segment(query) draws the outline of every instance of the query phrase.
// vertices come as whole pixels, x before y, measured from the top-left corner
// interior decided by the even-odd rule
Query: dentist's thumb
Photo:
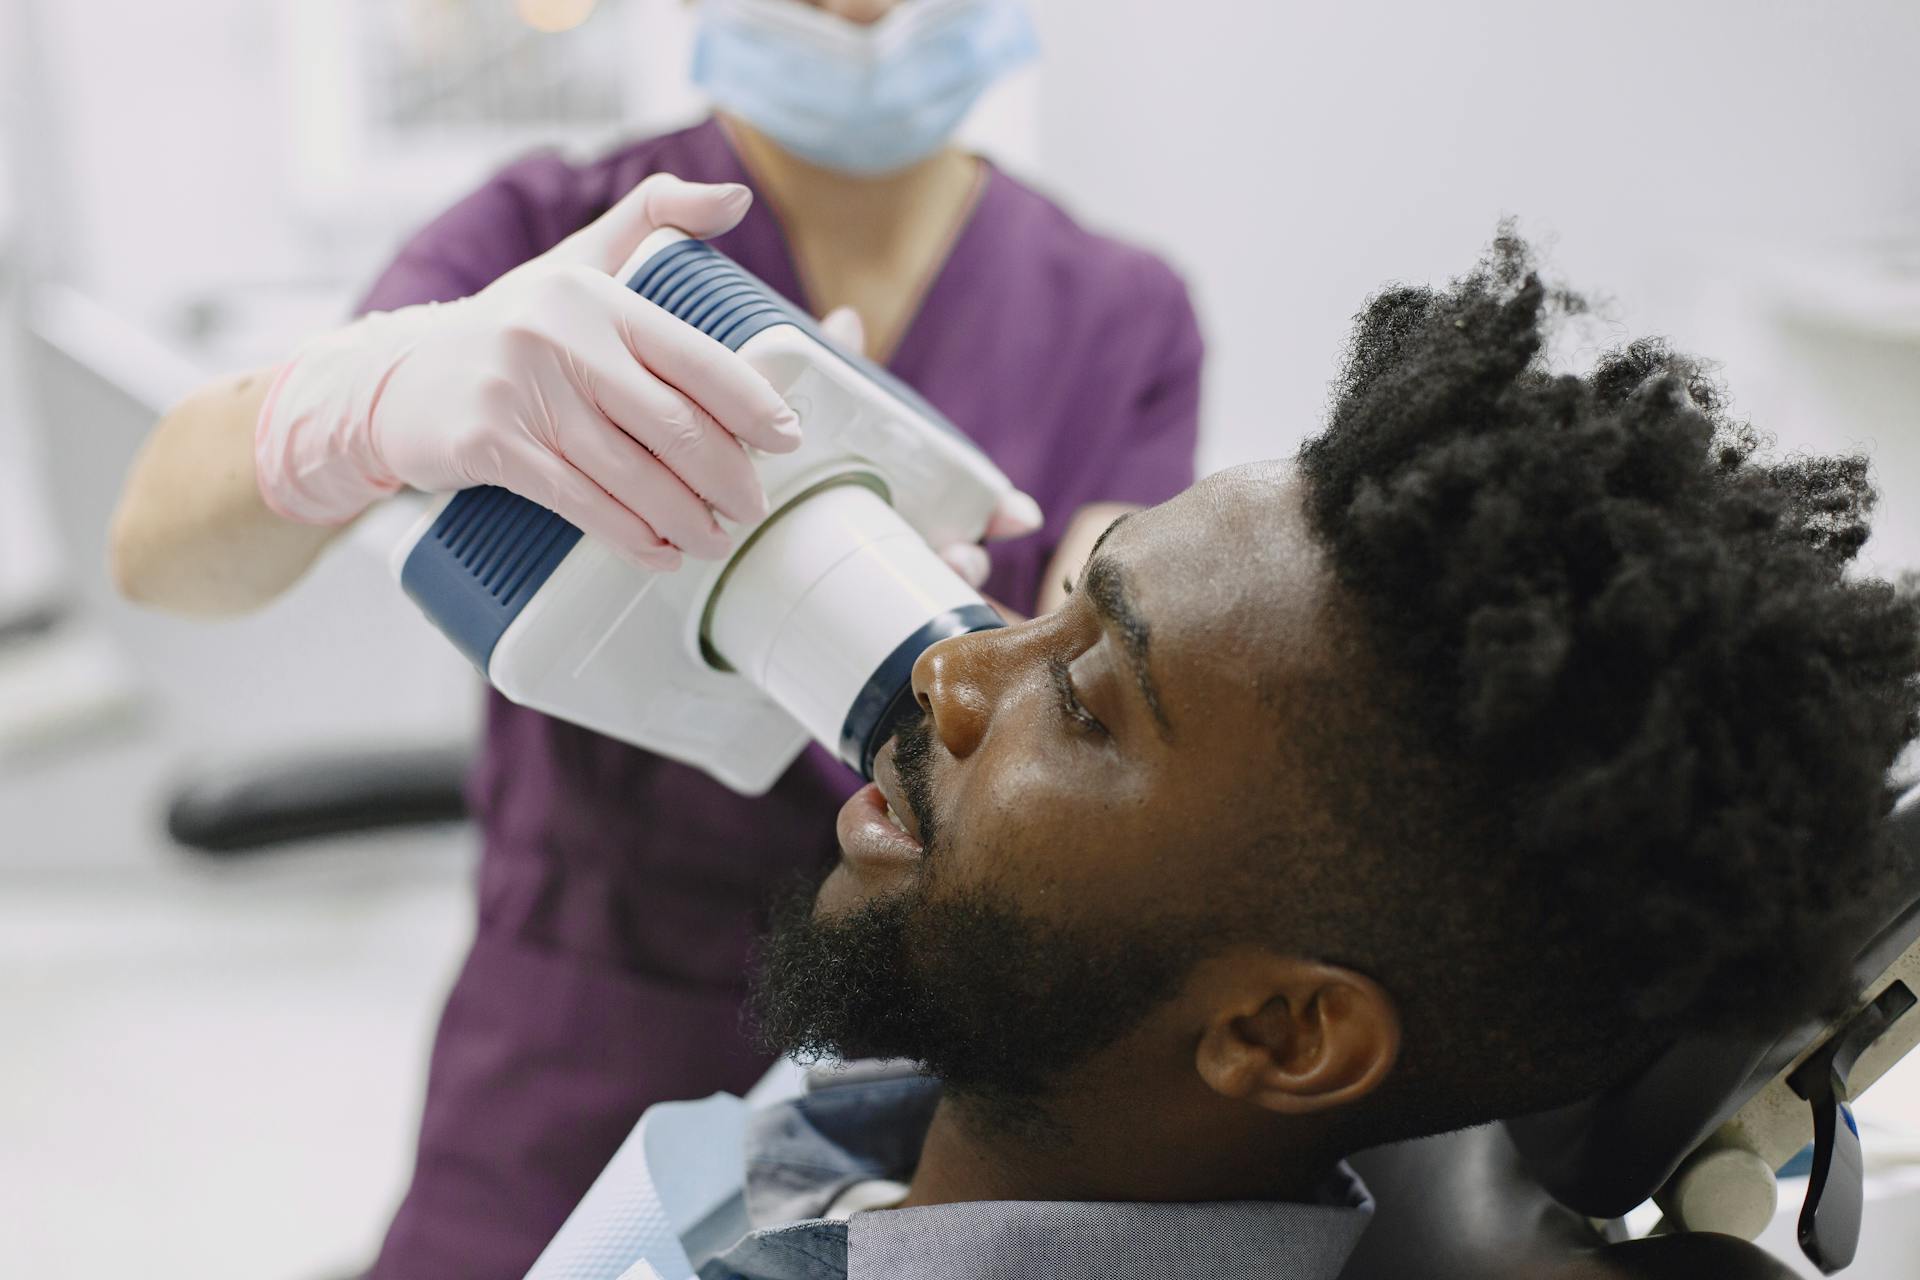
[[[864,325],[857,311],[852,306],[842,306],[831,311],[821,319],[821,329],[832,342],[850,352],[857,354],[865,354],[865,338]]]
[[[988,541],[998,541],[1026,536],[1039,530],[1044,525],[1044,515],[1036,500],[1023,491],[1015,490],[1005,495],[989,518],[984,537]]]
[[[752,203],[751,189],[740,183],[715,184],[693,183],[662,172],[644,179],[596,220],[561,242],[542,257],[544,261],[588,266],[610,274],[618,270],[649,234],[663,227],[674,227],[700,239],[720,235],[736,226]]]

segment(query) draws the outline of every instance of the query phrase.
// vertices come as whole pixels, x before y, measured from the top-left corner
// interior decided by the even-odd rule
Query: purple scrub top
[[[747,1089],[769,1063],[742,1023],[749,946],[768,893],[833,861],[835,812],[859,779],[815,746],[763,798],[742,798],[700,772],[490,696],[484,744],[469,793],[483,837],[476,941],[449,997],[434,1044],[415,1174],[369,1280],[519,1278],[650,1103]],[[1182,282],[1156,257],[1085,231],[1047,199],[989,165],[978,199],[889,364],[973,438],[1047,513],[1041,533],[994,548],[989,594],[1030,611],[1051,553],[1077,508],[1095,501],[1157,504],[1192,482],[1203,344]],[[374,311],[466,296],[585,225],[650,173],[666,171],[695,181],[752,183],[715,120],[578,165],[547,152],[516,162],[415,235],[373,286],[362,307]],[[758,199],[742,223],[713,243],[791,299],[807,304],[777,216]]]

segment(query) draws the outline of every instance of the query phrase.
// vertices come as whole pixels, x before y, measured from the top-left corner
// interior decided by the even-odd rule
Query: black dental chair
[[[1846,1104],[1920,1041],[1920,791],[1906,794],[1889,820],[1889,832],[1914,868],[1906,892],[1888,903],[1879,927],[1852,958],[1860,999],[1837,1027],[1803,1026],[1773,1040],[1694,1039],[1677,1043],[1639,1075],[1608,1092],[1557,1111],[1364,1153],[1352,1161],[1378,1200],[1378,1212],[1342,1280],[1775,1280],[1797,1273],[1745,1239],[1766,1224],[1774,1207],[1774,1171],[1811,1140],[1815,1150],[1798,1235],[1806,1256],[1829,1274],[1851,1263],[1859,1237],[1864,1197],[1862,1153]],[[1672,1233],[1619,1241],[1616,1220],[1651,1197],[1663,1210]]]

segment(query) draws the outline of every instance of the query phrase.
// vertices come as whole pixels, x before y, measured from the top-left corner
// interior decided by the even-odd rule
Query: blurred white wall
[[[1920,403],[1920,346],[1847,343],[1846,402],[1831,402],[1777,362],[1797,354],[1793,334],[1777,342],[1771,312],[1775,271],[1802,255],[1892,231],[1920,235],[1920,6],[1909,0],[1856,0],[1819,6],[1746,0],[1632,0],[1577,4],[1500,0],[1355,5],[1142,0],[1037,0],[1049,57],[1041,114],[1045,178],[1096,223],[1148,241],[1173,257],[1194,284],[1213,350],[1204,459],[1210,466],[1287,452],[1319,422],[1349,318],[1384,280],[1441,281],[1470,265],[1501,215],[1517,214],[1563,279],[1595,295],[1610,295],[1625,332],[1667,332],[1681,347],[1722,358],[1739,405],[1791,447],[1875,444],[1886,486],[1920,484],[1913,406]],[[1920,564],[1920,516],[1890,498],[1888,528]]]
[[[22,248],[28,214],[14,164],[26,132],[24,103],[35,87],[32,64],[27,57],[25,11],[4,7],[15,0],[0,0],[0,623],[42,606],[60,590],[64,564],[52,533],[41,439],[24,388],[22,325],[27,271]]]
[[[362,106],[340,82],[354,70],[352,24],[338,20],[349,0],[171,0],[163,5],[111,0],[12,0],[36,8],[46,60],[59,70],[31,160],[61,171],[73,198],[59,235],[74,283],[138,310],[163,310],[188,294],[271,280],[306,281],[345,278],[364,284],[402,231],[430,217],[520,150],[543,143],[592,152],[613,142],[613,130],[540,137],[501,130],[498,137],[392,159],[352,135]],[[693,16],[683,0],[602,0],[577,36],[601,48],[611,43],[630,67],[625,130],[638,135],[688,122],[704,113],[703,99],[685,79]],[[994,92],[969,124],[968,137],[1025,170],[1036,167],[1036,77],[1029,72]],[[358,171],[362,185],[344,193],[316,189],[329,173]],[[408,0],[416,10],[432,11],[430,0]]]
[[[237,264],[296,262],[291,228],[283,214],[280,165],[285,123],[275,49],[277,5],[226,0],[171,0],[164,4],[111,3],[106,0],[23,0],[37,7],[44,57],[55,71],[52,100],[40,104],[39,154],[22,158],[40,171],[63,171],[71,199],[63,252],[79,284],[137,299],[180,278],[215,281],[230,278]]]

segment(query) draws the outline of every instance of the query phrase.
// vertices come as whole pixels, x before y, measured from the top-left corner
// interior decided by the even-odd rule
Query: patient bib
[[[696,1280],[682,1237],[740,1195],[749,1104],[729,1094],[717,1094],[697,1102],[660,1103],[650,1107],[527,1274],[527,1280]]]

